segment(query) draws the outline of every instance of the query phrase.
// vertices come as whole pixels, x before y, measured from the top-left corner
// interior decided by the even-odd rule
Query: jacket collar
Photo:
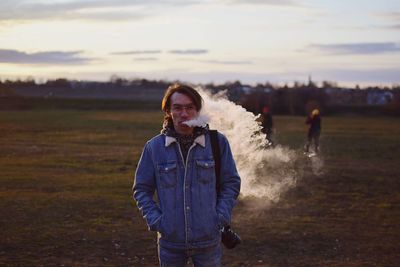
[[[194,139],[194,143],[196,143],[202,146],[203,147],[205,147],[205,135],[203,134]],[[167,136],[166,135],[165,142],[165,147],[167,147],[171,144],[178,141],[177,140],[175,137]]]

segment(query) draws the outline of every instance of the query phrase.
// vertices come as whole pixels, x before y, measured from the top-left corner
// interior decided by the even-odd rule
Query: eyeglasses
[[[186,112],[191,113],[189,112],[194,112],[196,110],[196,106],[193,104],[184,105],[174,104],[171,109],[174,112],[183,112],[181,111],[186,110]]]

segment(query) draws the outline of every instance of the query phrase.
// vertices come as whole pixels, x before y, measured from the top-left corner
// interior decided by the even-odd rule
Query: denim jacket
[[[184,162],[180,147],[175,138],[161,134],[148,141],[143,150],[136,172],[133,190],[133,196],[150,230],[158,232],[159,245],[163,247],[180,249],[193,248],[203,248],[220,243],[220,231],[222,227],[230,223],[232,209],[236,202],[240,189],[240,178],[238,174],[228,141],[224,135],[218,133],[221,157],[221,188],[217,198],[215,168],[209,132],[197,137],[189,150],[186,162]],[[155,190],[157,194],[157,201],[153,198]]]

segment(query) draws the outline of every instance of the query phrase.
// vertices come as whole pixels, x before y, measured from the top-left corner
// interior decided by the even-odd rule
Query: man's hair
[[[161,108],[166,114],[164,118],[164,127],[167,126],[173,127],[172,119],[170,115],[167,114],[167,112],[170,112],[171,106],[171,97],[175,92],[180,93],[185,95],[190,98],[195,106],[197,111],[200,111],[202,107],[203,100],[201,96],[195,89],[190,86],[177,83],[170,85],[167,89],[162,100],[161,107]]]

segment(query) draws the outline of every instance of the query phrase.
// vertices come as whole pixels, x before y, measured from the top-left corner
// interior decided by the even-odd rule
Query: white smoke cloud
[[[201,116],[205,116],[209,118],[210,129],[216,129],[225,135],[228,139],[234,156],[238,171],[242,180],[241,196],[246,197],[257,198],[265,200],[265,203],[278,201],[282,193],[295,185],[300,173],[296,169],[296,160],[299,154],[295,151],[278,145],[274,147],[268,147],[265,135],[260,132],[261,127],[257,121],[255,115],[247,111],[242,107],[230,101],[226,97],[220,96],[212,96],[206,91],[200,88],[197,88],[204,100],[204,106],[201,112]]]
[[[191,120],[183,122],[185,124],[190,127],[196,127],[194,126],[202,127],[209,123],[210,119],[208,116],[201,114],[199,116]]]

